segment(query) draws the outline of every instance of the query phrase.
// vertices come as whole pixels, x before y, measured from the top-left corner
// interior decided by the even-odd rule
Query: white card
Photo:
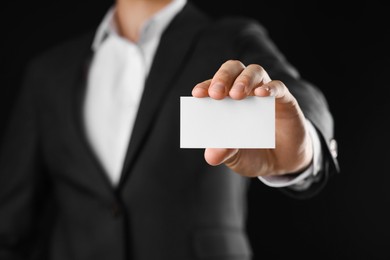
[[[209,98],[180,97],[180,148],[275,148],[275,97],[254,97],[250,96],[242,100],[234,100],[230,98],[226,98],[222,100],[217,100]]]

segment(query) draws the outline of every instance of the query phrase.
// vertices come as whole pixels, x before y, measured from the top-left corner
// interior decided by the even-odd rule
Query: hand
[[[232,149],[210,148],[205,149],[204,157],[208,164],[215,166],[224,163],[234,171],[240,175],[253,177],[260,176],[280,175],[290,173],[296,173],[301,171],[308,167],[311,162],[313,155],[311,139],[306,128],[305,118],[296,99],[289,91],[282,81],[275,80],[271,80],[266,71],[259,65],[252,64],[245,67],[240,61],[234,60],[229,60],[222,65],[212,78],[196,85],[192,91],[192,95],[197,98],[208,97],[219,100],[229,96],[233,99],[240,100],[253,95],[261,97],[268,96],[275,96],[276,114],[275,124],[276,138],[276,149]]]

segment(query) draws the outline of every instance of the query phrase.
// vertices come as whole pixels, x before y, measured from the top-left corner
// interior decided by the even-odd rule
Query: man
[[[319,89],[304,81],[267,37],[264,29],[253,20],[230,18],[215,21],[184,0],[118,0],[113,8],[109,10],[98,30],[67,42],[50,50],[32,62],[27,71],[23,88],[5,137],[0,160],[0,259],[118,259],[152,260],[157,259],[250,259],[251,251],[245,231],[246,191],[250,177],[255,177],[266,184],[278,188],[288,196],[307,199],[320,191],[331,174],[338,171],[335,155],[332,151],[333,137],[333,121],[325,100]],[[184,150],[179,148],[179,97],[191,94],[198,98],[210,97],[214,99],[233,98],[241,101],[250,95],[262,97],[271,95],[276,97],[276,149],[226,149]]]

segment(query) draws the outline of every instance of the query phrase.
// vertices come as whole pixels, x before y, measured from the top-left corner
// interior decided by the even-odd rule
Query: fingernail
[[[233,91],[243,93],[241,92],[245,92],[245,86],[242,84],[237,84],[233,86],[232,89]]]
[[[223,85],[219,83],[216,83],[212,85],[210,89],[211,90],[218,93],[225,93],[225,89],[224,85]]]

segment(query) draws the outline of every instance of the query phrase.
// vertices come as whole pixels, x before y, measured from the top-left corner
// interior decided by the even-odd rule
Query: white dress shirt
[[[154,57],[155,52],[163,32],[172,19],[186,4],[186,0],[173,0],[171,3],[157,13],[143,25],[140,35],[140,39],[136,44],[120,36],[117,30],[114,17],[115,7],[110,8],[97,30],[92,47],[94,54],[90,67],[87,82],[87,89],[83,111],[85,127],[89,141],[113,185],[117,185],[119,181],[125,156],[135,120],[147,75]],[[321,163],[321,149],[317,134],[312,125],[308,122],[309,128],[313,138],[315,156],[312,165],[305,172],[292,178],[288,175],[273,177],[258,177],[262,182],[273,187],[283,187],[288,186],[300,188],[305,187],[309,183],[306,179],[319,171]]]

